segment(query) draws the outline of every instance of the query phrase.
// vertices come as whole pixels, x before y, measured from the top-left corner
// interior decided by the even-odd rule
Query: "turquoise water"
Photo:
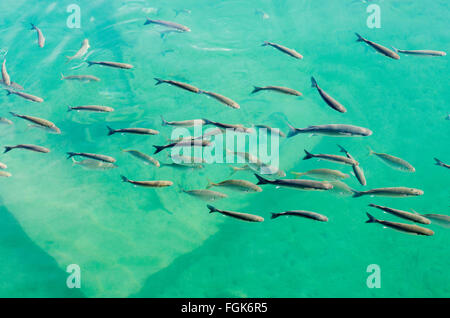
[[[368,29],[365,2],[348,0],[184,1],[45,1],[5,0],[0,2],[0,48],[7,51],[8,74],[31,94],[45,98],[45,103],[34,103],[2,93],[0,115],[14,120],[14,127],[0,126],[1,145],[36,144],[51,148],[49,155],[16,150],[0,157],[14,176],[0,179],[0,272],[0,297],[414,297],[450,297],[450,230],[433,224],[428,227],[436,232],[432,237],[406,235],[375,224],[365,224],[367,211],[384,220],[402,220],[367,207],[368,202],[423,213],[449,214],[449,170],[434,165],[433,156],[450,163],[448,107],[448,57],[424,58],[404,55],[396,62],[356,42],[355,32],[384,45],[407,49],[431,49],[449,51],[449,1],[373,1],[381,7],[381,29]],[[227,123],[266,124],[287,131],[286,118],[297,127],[334,123],[352,124],[372,129],[373,136],[361,138],[339,138],[302,135],[280,141],[280,168],[287,172],[324,167],[350,172],[352,167],[311,160],[302,161],[304,147],[315,153],[338,153],[337,142],[347,148],[363,167],[369,187],[406,186],[424,189],[424,196],[407,198],[364,197],[356,198],[321,192],[306,192],[263,185],[262,193],[236,194],[213,204],[219,208],[258,214],[267,219],[262,224],[247,223],[208,212],[205,202],[179,192],[179,186],[192,189],[205,187],[208,179],[219,181],[227,179],[230,171],[226,164],[213,164],[196,171],[146,166],[120,149],[136,149],[152,154],[153,146],[166,143],[172,129],[161,126],[160,114],[168,120],[206,118]],[[65,159],[67,150],[109,154],[117,159],[118,168],[105,171],[84,170]],[[213,100],[166,85],[154,86],[154,76],[182,81],[229,97],[241,104],[241,110],[231,109]],[[136,66],[131,71],[88,65],[81,59],[65,64],[65,56],[76,54],[84,37],[91,41],[87,59],[126,62]],[[394,170],[367,153],[367,147],[403,158],[414,165],[416,172],[412,174]],[[26,121],[11,118],[9,111],[50,119],[63,131],[60,136],[27,126]],[[327,214],[329,223],[293,218],[270,219],[270,213],[291,209],[302,209]],[[160,36],[161,27],[144,24],[146,16],[188,25],[192,32]],[[323,88],[348,108],[344,115],[327,107],[309,83],[312,74]],[[133,187],[120,181],[120,174],[136,180],[164,179],[173,181],[175,186],[157,190]],[[301,98],[266,92],[250,95],[253,85],[276,85],[292,87],[304,93]],[[116,135],[107,137],[106,123],[114,128],[147,127],[161,131],[157,136]],[[116,108],[112,114],[67,113],[67,105],[104,104]],[[77,263],[81,269],[81,289],[66,288],[66,266]],[[81,7],[81,29],[67,28],[67,6],[73,2]],[[378,264],[381,270],[381,289],[367,288],[367,265]],[[297,50],[305,59],[295,60],[270,47],[261,47],[262,41],[272,41]],[[60,75],[91,74],[102,79],[98,83],[61,82]],[[35,32],[28,29],[30,21],[40,27],[46,38],[45,48],[38,48]],[[255,183],[256,179],[250,172],[240,172],[235,176]],[[353,176],[347,182],[352,188],[363,189]],[[165,151],[154,157],[165,162]],[[258,9],[268,14],[268,19],[254,12]],[[174,9],[191,10],[176,15]]]

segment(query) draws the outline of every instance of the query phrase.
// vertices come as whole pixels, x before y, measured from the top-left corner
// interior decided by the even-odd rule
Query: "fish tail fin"
[[[342,145],[337,144],[337,145],[340,149],[340,152],[347,153],[346,149],[341,146]]]
[[[439,166],[443,164],[444,163],[440,160],[436,158],[433,159],[437,162],[434,163]]]
[[[113,135],[115,132],[116,131],[109,126],[107,126],[108,132],[108,136]]]
[[[309,152],[305,149],[304,150],[305,154],[306,154],[303,159],[303,160],[307,160],[312,158],[315,156]]]
[[[72,152],[67,152],[67,156],[68,154],[67,159],[69,159],[76,155],[76,153]]]
[[[374,152],[368,145],[367,148],[369,151],[369,155],[375,154],[374,153]]]
[[[370,218],[364,223],[376,223],[377,221],[377,219],[370,214],[366,212],[367,217]]]
[[[10,146],[4,146],[5,149],[3,153],[6,153],[12,150],[14,147]]]
[[[63,73],[60,73],[61,77],[60,75],[61,80],[64,80],[64,76]]]
[[[288,127],[289,127],[289,131],[287,135],[287,138],[293,137],[294,136],[298,134],[298,133],[297,129],[293,126],[291,124],[287,123]]]
[[[207,179],[207,183],[208,182],[206,186],[206,189],[208,189],[214,186],[214,184],[215,183],[211,182],[211,180]]]
[[[357,40],[355,41],[359,42],[363,42],[364,40],[364,38],[359,34],[355,32],[356,37],[357,35]]]
[[[392,46],[392,49],[397,53],[400,51],[396,48]]]
[[[254,86],[254,88],[252,92],[250,93],[253,94],[263,89],[260,87]]]
[[[168,122],[164,119],[162,115],[160,115],[162,121],[162,125],[164,126],[168,125]]]
[[[208,204],[207,207],[210,211],[208,212],[211,213],[219,211],[214,207],[213,206]]]
[[[149,19],[150,18],[146,17],[146,21],[145,21],[144,25],[147,25],[153,23],[153,20]]]
[[[71,106],[68,106],[67,112],[71,112],[73,110]]]
[[[307,173],[292,172],[290,173],[294,175],[296,179],[301,177],[302,176],[306,174]]]
[[[155,147],[156,149],[154,153],[155,154],[156,154],[160,152],[165,149],[165,146],[161,146],[153,145],[154,149]]]
[[[31,27],[30,30],[33,30],[37,27],[32,23],[30,23]]]
[[[12,91],[9,89],[6,89],[7,93],[7,97],[8,96],[12,94]]]
[[[72,163],[72,165],[74,165],[78,162],[72,157],[71,157]]]
[[[271,219],[274,219],[280,216],[282,214],[278,213],[271,213]]]
[[[128,178],[122,175],[121,176],[122,182],[127,182],[130,180]]]
[[[317,88],[315,87],[319,87],[318,86],[317,82],[314,77],[311,77],[311,83],[312,87]]]
[[[234,175],[237,171],[234,166],[230,165],[227,166],[231,169],[229,170],[231,170],[229,176],[230,176]]]
[[[354,198],[359,197],[363,195],[363,192],[355,190],[356,189],[349,189],[353,192],[353,196]]]
[[[158,81],[154,84],[156,85],[159,85],[165,82],[164,81],[164,80],[159,78],[154,78],[154,80]]]
[[[87,65],[88,63],[88,67],[89,67],[95,64],[95,62],[90,61],[86,61]]]
[[[268,41],[264,41],[264,43],[260,46],[266,46],[270,45]]]
[[[255,174],[255,176],[258,180],[257,185],[267,184],[271,182],[267,179],[266,179],[255,173],[254,176]]]
[[[204,125],[208,125],[214,123],[212,121],[204,118],[201,119],[204,121]]]
[[[13,112],[9,112],[12,116],[19,117],[19,115],[18,114]]]

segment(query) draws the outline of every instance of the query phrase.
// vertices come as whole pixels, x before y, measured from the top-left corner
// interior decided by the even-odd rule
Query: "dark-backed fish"
[[[318,135],[323,135],[341,137],[351,137],[368,136],[372,135],[372,131],[366,128],[351,125],[341,124],[331,124],[327,125],[317,125],[309,126],[305,128],[296,128],[290,125],[289,126],[290,130],[287,136],[289,138],[301,133],[308,133]]]
[[[38,44],[40,48],[43,48],[45,44],[45,38],[42,32],[38,27],[31,23],[31,30],[36,30],[38,38]]]
[[[108,130],[108,136],[118,133],[125,133],[143,135],[155,135],[159,134],[159,131],[151,129],[145,128],[130,128],[114,129],[110,128],[112,127],[107,126]]]
[[[430,220],[425,217],[420,215],[421,214],[413,213],[396,209],[378,205],[374,204],[369,204],[370,207],[373,207],[381,210],[387,213],[398,216],[398,217],[422,224],[430,224],[431,222]]]
[[[378,223],[386,227],[387,227],[403,232],[410,234],[419,235],[423,235],[430,236],[435,234],[432,230],[418,226],[417,225],[400,223],[381,220],[379,220],[374,217],[368,213],[366,213],[369,219],[366,223]]]
[[[161,146],[153,145],[154,148],[156,148],[154,154],[156,154],[160,152],[165,149],[175,147],[205,147],[210,146],[213,144],[211,142],[205,139],[190,139],[188,140],[183,140],[179,142],[175,142],[165,145]]]
[[[206,122],[202,119],[187,120],[181,121],[170,121],[170,122],[165,120],[161,114],[162,125],[165,126],[167,125],[181,127],[191,127],[195,126],[204,125],[205,123]]]
[[[99,154],[87,153],[68,152],[67,153],[68,156],[67,159],[73,158],[71,157],[75,156],[79,156],[88,158],[92,159],[106,162],[115,163],[116,161],[116,159],[112,157],[104,155]]]
[[[216,127],[227,130],[228,129],[238,132],[248,133],[252,133],[254,129],[245,127],[241,124],[229,124],[217,122],[211,120],[205,119],[201,119],[205,122],[204,123],[205,126],[210,125],[216,126]]]
[[[99,65],[116,68],[125,69],[130,69],[134,67],[134,66],[130,64],[117,62],[103,61],[85,61],[88,63],[88,67],[92,66],[93,65]]]
[[[209,201],[210,202],[219,200],[227,197],[229,196],[225,194],[220,192],[204,189],[186,190],[185,190],[181,190],[181,191],[187,194],[205,201]]]
[[[201,90],[199,92],[200,94],[204,94],[213,98],[225,105],[235,109],[239,109],[240,107],[240,105],[231,99],[222,95],[212,92]]]
[[[158,78],[154,78],[157,82],[156,81],[155,85],[159,85],[163,83],[169,84],[170,85],[175,86],[180,88],[191,92],[198,93],[200,92],[200,89],[192,85],[185,83],[177,81],[171,80],[167,80]]]
[[[346,157],[338,155],[326,154],[313,154],[304,149],[304,150],[306,154],[303,159],[303,160],[307,160],[312,158],[316,158],[320,160],[325,160],[348,165],[357,165],[359,164],[356,160]]]
[[[4,149],[5,147],[4,153],[6,153],[14,149],[22,149],[36,152],[45,153],[49,153],[50,151],[49,149],[41,146],[26,144],[18,144],[20,145],[10,146],[5,146]]]
[[[263,46],[271,46],[284,53],[293,57],[297,59],[303,59],[303,56],[299,53],[294,50],[278,44],[270,42],[265,41],[262,45]]]
[[[45,119],[40,118],[26,115],[22,115],[12,112],[9,113],[14,116],[31,122],[39,126],[47,129],[54,132],[54,133],[59,134],[61,133],[61,130],[52,122]]]
[[[254,86],[254,90],[251,93],[253,94],[260,91],[266,90],[268,91],[272,91],[284,94],[298,96],[302,96],[302,93],[296,90],[290,88],[278,86],[270,86],[260,87]]]
[[[7,91],[7,95],[9,95],[13,94],[23,98],[30,101],[34,102],[38,102],[40,103],[44,101],[42,98],[26,93],[17,91],[10,89],[6,89]]]
[[[326,103],[328,105],[332,108],[342,113],[344,113],[347,111],[345,107],[329,95],[321,88],[318,85],[314,77],[311,77],[312,87],[315,87],[319,93],[322,98]]]
[[[424,194],[423,190],[413,188],[403,187],[391,187],[387,188],[381,188],[373,189],[366,191],[361,191],[351,190],[354,192],[353,197],[360,197],[365,195],[376,196],[400,197],[417,196],[419,196]]]
[[[278,213],[271,213],[271,218],[273,219],[277,218],[281,216],[294,216],[307,218],[312,219],[317,221],[326,222],[328,221],[328,218],[324,215],[317,213],[308,211],[298,210],[291,210],[293,211],[289,211]]]
[[[252,222],[263,222],[264,220],[265,219],[259,216],[245,213],[231,211],[221,210],[214,207],[210,205],[206,205],[210,211],[209,213],[218,212],[227,216],[228,216],[245,221]]]
[[[147,17],[146,22],[145,21],[144,25],[152,24],[155,24],[170,28],[183,32],[190,32],[191,30],[187,27],[183,25],[173,22],[160,20],[156,20],[150,19]]]
[[[74,111],[72,110],[80,111],[99,112],[112,112],[115,110],[112,108],[107,106],[93,105],[88,105],[84,106],[73,106],[75,107],[68,106],[68,111]]]
[[[408,172],[415,172],[415,168],[409,163],[406,161],[402,159],[388,154],[382,153],[377,153],[372,150],[369,147],[370,155],[374,154],[375,155],[387,164],[395,169]]]
[[[129,179],[122,175],[121,178],[123,182],[127,182],[137,186],[147,187],[156,188],[171,186],[173,185],[173,182],[172,181],[162,180],[142,181],[137,181],[129,180]]]
[[[320,181],[300,179],[283,179],[269,180],[262,177],[257,174],[255,174],[258,180],[257,185],[268,184],[276,185],[278,187],[288,187],[303,190],[329,190],[333,188],[333,185],[329,183]]]
[[[261,192],[262,190],[260,187],[246,180],[236,179],[229,179],[231,180],[226,180],[218,183],[208,182],[206,189],[207,188],[208,189],[212,187],[221,187],[237,191],[244,192]]]
[[[373,48],[378,52],[386,56],[396,60],[400,59],[399,55],[395,52],[381,45],[366,39],[357,33],[354,34],[358,37],[357,42],[364,42]]]

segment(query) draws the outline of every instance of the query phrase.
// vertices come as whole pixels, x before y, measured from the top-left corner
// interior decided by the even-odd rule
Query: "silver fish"
[[[0,163],[0,169],[7,169],[7,165],[1,162]]]
[[[45,119],[40,118],[26,115],[22,115],[12,112],[9,113],[14,116],[31,122],[39,126],[47,129],[52,131],[57,134],[61,134],[61,130],[52,122]]]
[[[297,59],[303,59],[303,56],[299,53],[294,50],[278,44],[270,42],[265,41],[262,45],[263,46],[271,46],[284,53],[293,57]]]
[[[156,166],[156,167],[160,167],[160,165],[159,161],[148,155],[137,150],[123,150],[123,152],[126,152],[137,158],[141,160],[146,164],[152,164]]]
[[[155,20],[149,19],[147,16],[146,23],[145,21],[144,25],[152,24],[155,24],[170,28],[183,32],[190,32],[191,30],[187,27],[183,25],[168,21],[159,20]]]
[[[100,112],[112,112],[115,110],[112,108],[107,106],[93,105],[87,105],[85,106],[76,106],[74,107],[68,106],[68,112],[75,110],[78,111]]]
[[[406,54],[409,55],[428,56],[446,56],[446,52],[442,51],[428,50],[402,50],[394,48],[394,50],[398,53]]]
[[[224,96],[216,93],[202,90],[201,89],[198,93],[207,95],[215,99],[225,105],[235,109],[240,109],[240,105],[236,102],[227,97]]]
[[[12,81],[11,82],[9,86],[4,83],[3,80],[0,80],[0,84],[7,87],[7,88],[11,88],[15,90],[24,90],[24,88],[19,84]]]
[[[79,156],[88,158],[101,161],[112,163],[116,163],[116,159],[112,157],[104,155],[99,154],[87,153],[68,152],[67,155],[68,155],[67,159],[69,159],[75,156]]]
[[[281,137],[286,137],[286,136],[282,131],[277,128],[273,128],[267,125],[255,125],[253,126],[259,129],[266,129],[268,133],[277,135]]]
[[[12,174],[6,171],[0,171],[0,177],[11,177],[12,175]]]
[[[167,125],[181,127],[187,127],[200,126],[205,124],[205,121],[202,119],[187,120],[181,121],[170,121],[170,122],[165,120],[161,114],[162,125],[165,126]]]
[[[365,176],[363,171],[359,164],[353,164],[352,167],[354,174],[357,179],[360,183],[360,184],[364,186],[367,184]],[[342,146],[338,145],[338,146],[341,150],[341,152],[344,152],[348,158],[356,161]]]
[[[306,149],[304,150],[306,154],[303,160],[307,160],[313,158],[317,158],[317,159],[330,161],[342,164],[351,165],[357,165],[359,164],[356,160],[346,157],[338,155],[324,154],[313,154],[309,152]]]
[[[410,234],[419,235],[423,235],[430,236],[435,234],[432,230],[415,225],[386,221],[377,219],[368,213],[366,213],[369,219],[366,223],[378,223],[386,227],[387,227],[403,232]]]
[[[317,125],[309,126],[306,128],[296,128],[290,125],[289,126],[290,130],[287,136],[289,138],[294,136],[300,133],[310,133],[318,135],[322,135],[342,137],[349,137],[368,136],[372,135],[372,131],[366,128],[351,125],[341,124],[330,124],[328,125]]]
[[[61,75],[61,80],[72,80],[84,82],[97,82],[101,80],[97,77],[90,75],[76,75],[64,76],[62,73]]]
[[[88,170],[108,170],[113,169],[118,167],[115,164],[108,162],[91,159],[84,159],[80,161],[76,161],[72,156],[72,160],[74,165],[78,165]]]
[[[45,153],[49,153],[50,151],[49,149],[41,146],[26,144],[18,144],[20,145],[10,146],[6,146],[4,147],[5,149],[4,153],[6,153],[14,149],[22,149],[36,152]]]
[[[210,120],[206,119],[202,119],[204,123],[205,126],[210,125],[216,126],[216,127],[227,130],[228,129],[232,130],[236,132],[251,133],[253,132],[253,129],[245,127],[241,124],[229,124],[217,122]]]
[[[302,93],[296,90],[290,88],[278,86],[270,86],[260,87],[254,86],[254,90],[251,93],[253,94],[257,92],[265,90],[272,91],[284,94],[298,96],[302,96]]]
[[[130,64],[117,62],[103,61],[85,61],[88,63],[88,67],[92,66],[93,65],[99,65],[116,68],[123,69],[132,69],[134,66]]]
[[[181,191],[189,195],[196,197],[205,201],[215,201],[229,197],[225,194],[220,192],[203,189],[200,189],[196,190],[183,190]]]
[[[209,213],[217,212],[231,217],[245,221],[252,222],[263,222],[264,218],[261,217],[256,215],[238,212],[222,210],[216,208],[210,205],[206,205],[210,211]]]
[[[68,58],[67,62],[69,62],[74,59],[78,59],[84,56],[87,52],[90,47],[88,39],[84,39],[82,43],[80,48],[75,55],[71,56],[66,56],[67,60]]]
[[[191,92],[198,93],[200,92],[200,89],[192,85],[185,83],[177,81],[171,80],[166,80],[158,78],[154,78],[157,82],[156,81],[155,85],[159,85],[163,83],[170,84],[170,85],[178,87]]]
[[[450,228],[450,216],[446,215],[436,214],[422,214],[422,216],[426,218],[431,220],[433,224],[437,224],[446,228]]]
[[[34,102],[38,102],[40,103],[44,101],[42,98],[26,93],[13,90],[9,89],[5,89],[7,90],[7,95],[9,95],[13,94],[23,98],[30,101]]]
[[[136,181],[130,180],[124,176],[121,176],[123,182],[127,182],[137,186],[148,187],[152,188],[156,188],[172,186],[173,184],[173,182],[172,181],[162,180],[142,181]]]
[[[295,216],[307,218],[312,219],[317,221],[326,222],[328,221],[328,218],[324,215],[317,213],[308,211],[298,210],[291,210],[293,211],[289,211],[278,213],[271,213],[271,218],[273,219],[277,218],[281,216]]]
[[[45,44],[45,38],[42,32],[38,27],[31,23],[31,30],[36,30],[38,38],[38,44],[40,48],[43,48]]]
[[[159,131],[151,129],[145,128],[130,128],[114,129],[110,128],[112,127],[107,126],[108,130],[108,136],[112,135],[116,133],[126,133],[144,135],[155,135],[159,134]]]
[[[10,76],[9,75],[6,68],[6,60],[5,58],[2,64],[2,70],[1,68],[2,75],[2,79],[3,83],[7,86],[10,86],[11,84]]]
[[[264,184],[270,184],[282,187],[288,187],[303,190],[329,190],[333,188],[333,185],[327,182],[322,182],[313,180],[297,179],[283,179],[269,180],[262,177],[257,174],[255,174],[258,180],[257,185]]]
[[[353,190],[346,184],[344,182],[336,180],[337,181],[330,181],[330,182],[333,186],[333,190],[332,188],[331,192],[341,195],[345,196],[349,196],[354,194]]]
[[[373,189],[366,191],[361,191],[351,190],[354,192],[353,197],[360,197],[365,195],[378,196],[398,197],[417,196],[423,195],[424,193],[422,190],[413,188],[401,187],[392,187],[388,188],[381,188]]]
[[[373,154],[384,161],[387,164],[395,169],[408,172],[415,172],[415,168],[412,165],[406,161],[402,159],[388,154],[382,153],[377,153],[375,152],[369,148],[370,154],[371,155]]]
[[[250,182],[245,180],[235,179],[229,179],[231,180],[226,180],[218,183],[208,182],[206,189],[207,188],[208,189],[212,187],[222,187],[233,190],[243,192],[261,192],[262,190],[260,187]]]
[[[309,175],[313,177],[325,180],[336,180],[345,179],[349,178],[349,175],[337,170],[327,169],[314,169],[305,172],[299,173],[301,172],[290,172],[293,174],[297,177],[300,177],[305,175]]]
[[[342,113],[343,113],[347,112],[346,108],[341,104],[333,98],[321,88],[318,85],[314,77],[311,77],[312,87],[315,87],[319,93],[322,98],[326,103],[328,105],[332,108]]]
[[[358,37],[357,42],[364,42],[373,48],[378,52],[386,56],[396,60],[400,59],[399,55],[395,52],[381,45],[366,39],[357,33],[354,34]]]
[[[374,204],[369,204],[370,207],[373,207],[379,209],[383,211],[411,221],[423,224],[430,224],[431,222],[430,220],[425,217],[421,216],[420,214],[414,213],[409,212],[396,209],[378,205]]]
[[[184,140],[179,142],[175,142],[165,145],[161,146],[153,145],[154,149],[155,147],[156,149],[154,153],[155,155],[165,149],[175,147],[205,147],[210,146],[213,144],[211,142],[205,139],[199,139],[194,140],[190,139],[191,140]]]
[[[267,175],[276,175],[282,177],[286,176],[286,173],[278,168],[267,163],[262,162],[260,159],[253,155],[249,153],[245,152],[236,152],[226,149],[226,152],[233,155],[237,156],[245,160],[245,161],[250,168],[251,169],[256,172]]]

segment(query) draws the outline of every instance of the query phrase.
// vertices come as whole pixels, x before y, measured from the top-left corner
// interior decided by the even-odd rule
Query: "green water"
[[[391,60],[356,42],[355,31],[383,45],[407,49],[431,49],[449,51],[449,1],[374,1],[381,6],[381,29],[368,29],[365,2],[346,0],[208,1],[204,0],[142,1],[42,1],[4,0],[0,3],[0,48],[7,51],[8,73],[30,93],[46,99],[41,105],[2,93],[0,115],[14,120],[14,127],[0,127],[1,146],[28,143],[49,147],[52,153],[40,154],[16,150],[0,157],[14,176],[0,179],[0,297],[417,297],[450,297],[450,230],[433,224],[428,227],[436,232],[433,237],[413,236],[365,223],[368,209],[377,217],[393,221],[401,220],[367,207],[368,202],[423,213],[449,214],[449,170],[434,165],[433,156],[450,163],[449,139],[450,121],[445,120],[449,107],[449,57],[424,58],[402,55],[399,61]],[[363,167],[369,187],[406,186],[424,189],[425,195],[411,198],[353,197],[321,192],[305,192],[264,185],[262,193],[236,194],[213,204],[219,208],[258,214],[267,220],[259,224],[246,223],[209,212],[204,201],[180,193],[178,185],[191,189],[204,187],[209,179],[220,182],[230,175],[226,164],[212,164],[197,172],[147,166],[121,151],[126,148],[152,153],[154,144],[164,144],[172,129],[161,126],[160,114],[168,120],[207,118],[227,123],[266,124],[287,131],[285,117],[297,127],[334,123],[354,124],[372,129],[373,136],[361,138],[338,138],[301,135],[280,141],[280,168],[286,171],[304,171],[319,167],[339,169],[349,174],[352,168],[315,160],[302,161],[304,147],[314,152],[338,154],[337,142],[347,148]],[[104,171],[87,171],[65,159],[65,151],[103,153],[117,158],[118,169]],[[241,105],[237,111],[210,99],[166,85],[154,86],[153,77],[176,79],[230,97]],[[65,65],[65,56],[76,54],[84,37],[90,39],[89,59],[125,62],[136,66],[130,71],[88,65],[77,59]],[[368,154],[367,146],[403,158],[415,166],[415,174],[394,170]],[[46,118],[56,123],[63,133],[57,136],[28,126],[24,120],[11,118],[9,111]],[[270,213],[291,209],[313,210],[328,215],[329,223],[293,218],[270,219]],[[161,37],[158,26],[144,24],[146,16],[188,25],[192,32]],[[155,190],[135,187],[120,182],[120,173],[136,180],[162,179],[174,181],[175,187]],[[321,86],[348,108],[344,115],[329,108],[309,84],[313,74]],[[106,124],[115,128],[148,127],[161,131],[159,136],[114,135],[108,138]],[[304,93],[301,98],[266,92],[250,95],[253,85],[276,85],[292,87]],[[67,113],[67,105],[105,104],[116,109],[110,114]],[[77,263],[81,269],[81,289],[66,288],[66,266]],[[71,29],[66,26],[68,4],[79,3],[81,10],[81,29]],[[378,264],[381,270],[381,289],[367,288],[367,265]],[[261,47],[262,41],[272,41],[297,50],[305,59],[295,60],[270,47]],[[102,78],[100,82],[85,84],[60,80],[60,75],[89,74]],[[35,32],[28,29],[31,21],[41,28],[46,38],[46,47],[38,48]],[[253,174],[239,171],[236,177],[255,182]],[[363,189],[353,176],[347,182],[350,187]],[[254,12],[258,8],[270,16],[266,19]],[[191,10],[175,16],[174,8]],[[165,151],[155,156],[164,162]]]

